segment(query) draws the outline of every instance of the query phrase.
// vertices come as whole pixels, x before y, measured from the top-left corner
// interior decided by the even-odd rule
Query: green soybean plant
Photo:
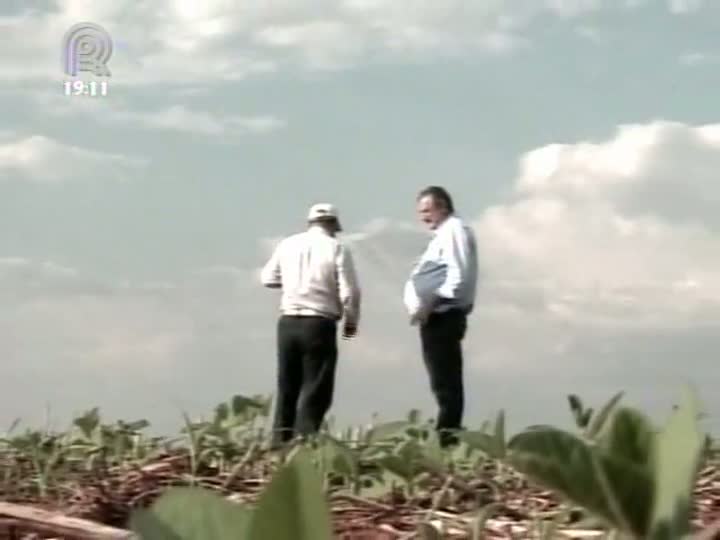
[[[540,426],[521,432],[508,442],[508,462],[516,469],[594,515],[620,538],[656,540],[664,540],[689,538],[691,527],[690,519],[693,488],[702,461],[705,438],[698,428],[698,405],[693,393],[686,389],[682,402],[662,428],[658,430],[645,415],[635,409],[624,407],[615,409],[591,439],[548,426]]]
[[[592,439],[596,437],[601,430],[613,411],[618,405],[625,392],[617,392],[596,414],[594,409],[585,407],[581,398],[574,394],[570,394],[568,397],[569,406],[577,427],[580,429],[584,437]]]
[[[332,540],[332,528],[328,505],[323,491],[321,478],[313,464],[310,451],[299,447],[290,460],[275,475],[254,506],[231,502],[210,490],[194,487],[168,489],[149,509],[136,510],[130,517],[130,529],[142,540],[232,540],[255,539],[292,540]]]

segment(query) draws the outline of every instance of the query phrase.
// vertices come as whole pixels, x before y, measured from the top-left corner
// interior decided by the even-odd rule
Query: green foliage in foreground
[[[662,429],[656,430],[648,418],[639,411],[629,408],[619,408],[591,440],[551,427],[531,429],[517,435],[509,441],[509,461],[512,466],[584,508],[627,537],[666,540],[683,538],[690,533],[690,516],[692,492],[700,465],[705,441],[698,428],[699,411],[693,396],[686,391],[683,401]]]
[[[131,518],[130,525],[143,539],[174,540],[209,540],[266,539],[329,540],[333,537],[329,512],[324,499],[320,478],[306,450],[301,449],[274,477],[262,495],[255,508],[242,507],[202,488],[174,488],[169,490],[154,504],[152,510],[138,510]]]
[[[584,410],[578,400],[570,400],[581,432],[577,434],[549,426],[534,426],[506,440],[503,413],[499,415],[492,429],[462,433],[465,451],[479,451],[526,475],[596,518],[619,537],[631,539],[665,540],[690,538],[690,514],[693,488],[706,451],[706,437],[698,430],[699,410],[694,396],[687,390],[680,404],[660,430],[640,410],[618,406],[620,395],[614,397],[595,418]],[[421,442],[416,424],[410,422],[386,424],[365,434],[362,441],[376,445],[354,448],[330,438],[296,447],[262,494],[256,506],[235,504],[199,488],[174,489],[159,498],[151,509],[137,512],[131,519],[132,528],[145,540],[223,540],[227,539],[330,540],[332,536],[328,507],[321,472],[327,464],[357,483],[360,477],[358,466],[361,453],[412,487],[423,473],[450,473],[458,458],[456,451],[442,451],[433,440]],[[440,537],[428,522],[422,522],[419,533],[426,539]],[[474,539],[483,537],[479,527],[475,527]]]

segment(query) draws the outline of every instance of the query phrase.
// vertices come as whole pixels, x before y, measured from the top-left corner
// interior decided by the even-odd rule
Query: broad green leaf
[[[386,455],[377,459],[377,463],[391,473],[406,481],[411,481],[414,476],[415,476],[416,470],[413,463],[397,455]]]
[[[614,395],[593,418],[586,432],[586,436],[592,439],[596,437],[609,419],[611,414],[625,393],[621,391]]]
[[[445,454],[444,450],[440,444],[439,434],[433,429],[422,446],[421,450],[422,456],[422,460],[426,467],[437,473],[443,474],[446,471]]]
[[[458,436],[460,440],[465,442],[470,448],[478,450],[494,458],[501,458],[504,454],[504,448],[498,444],[495,436],[479,431],[467,431],[463,432],[460,432]]]
[[[332,540],[332,527],[327,503],[322,487],[322,481],[312,462],[307,450],[297,452],[291,461],[278,471],[259,499],[257,507],[253,512],[248,539],[293,540]]]
[[[607,454],[586,444],[581,438],[562,430],[548,427],[525,431],[512,438],[508,446],[510,465],[547,487],[556,491],[569,500],[593,513],[610,525],[641,536],[647,528],[653,485],[649,469],[637,465],[627,460]]]
[[[460,444],[456,445],[450,447],[450,463],[460,464],[467,463],[474,457],[477,458],[478,449],[470,446],[467,442],[460,437],[459,440]]]
[[[398,443],[393,450],[393,454],[409,462],[413,462],[418,460],[422,460],[425,456],[423,445],[417,439],[408,439],[410,440],[405,440]]]
[[[137,540],[198,540],[203,537],[196,532],[185,535],[178,534],[168,523],[159,519],[156,515],[149,511],[144,509],[139,509],[132,513],[129,527],[134,534]],[[217,536],[214,540],[220,540]],[[224,540],[225,537],[219,537]]]
[[[99,409],[95,407],[73,421],[74,425],[78,427],[82,433],[87,439],[91,439],[93,434],[100,423]]]
[[[246,397],[242,395],[234,395],[231,400],[231,406],[233,415],[237,416],[245,414],[248,410],[253,409],[262,409],[263,405],[262,403],[255,399]]]
[[[322,436],[323,444],[318,450],[322,459],[330,464],[333,473],[352,478],[357,476],[359,467],[358,458],[353,450],[341,441],[329,436]]]
[[[237,504],[228,501],[216,493],[200,488],[171,488],[156,501],[149,510],[137,510],[132,513],[129,525],[131,530],[140,536],[140,540],[238,540],[246,538],[250,519],[249,511]]]
[[[240,395],[235,395],[227,402],[222,402],[215,407],[215,411],[213,424],[227,428],[233,427],[244,424],[250,420],[254,414],[262,414],[266,405],[260,400]]]
[[[409,428],[413,425],[409,422],[405,421],[395,421],[381,424],[371,427],[367,435],[367,443],[372,444],[394,438],[404,434],[408,428]]]
[[[682,537],[690,532],[690,521],[693,489],[700,464],[701,454],[704,442],[704,437],[698,428],[699,405],[694,394],[689,388],[685,388],[681,406],[675,410],[658,436],[656,452],[655,473],[657,480],[657,491],[652,514],[651,539],[656,540],[668,540]]]
[[[140,431],[150,426],[150,422],[144,419],[140,419],[129,423],[124,425],[123,427],[128,430],[134,432]]]
[[[651,422],[648,417],[636,410],[628,408],[620,408],[612,415],[610,421],[605,424],[605,428],[598,433],[598,445],[609,454],[615,457],[625,459],[636,464],[649,467],[653,454],[653,447],[655,439],[655,433]]]

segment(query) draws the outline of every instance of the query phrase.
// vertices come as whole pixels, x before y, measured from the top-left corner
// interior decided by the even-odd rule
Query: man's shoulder
[[[288,236],[283,239],[282,243],[288,246],[322,246],[338,250],[347,250],[347,246],[342,241],[336,237],[331,236],[327,234],[321,234],[311,231],[302,231]]]
[[[291,250],[302,244],[303,240],[302,236],[302,232],[296,233],[285,236],[276,241],[274,250],[278,256],[282,256],[288,253],[288,250]]]
[[[349,254],[351,250],[349,248],[346,242],[336,237],[329,237],[330,242],[329,245],[333,251],[337,256],[345,256]]]
[[[456,215],[450,215],[447,219],[443,225],[441,232],[446,232],[451,235],[460,234],[468,234],[472,235],[473,231],[472,226],[467,223],[460,217]]]
[[[468,227],[468,224],[466,220],[462,217],[456,214],[452,216],[451,217],[451,222],[454,226],[464,228],[464,227]]]
[[[300,231],[286,236],[280,241],[280,245],[290,245],[299,243],[307,241],[308,237],[308,231]]]

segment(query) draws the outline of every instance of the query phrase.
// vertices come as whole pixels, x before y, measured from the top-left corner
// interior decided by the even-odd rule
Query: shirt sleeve
[[[283,245],[282,243],[276,247],[270,258],[262,269],[260,277],[262,284],[267,287],[276,288],[282,286],[282,278],[280,261],[281,257],[281,249]]]
[[[435,294],[441,298],[453,300],[457,299],[463,285],[471,278],[471,259],[475,256],[474,241],[470,232],[463,225],[446,229],[441,237],[440,250],[440,261],[445,264],[447,272],[442,285],[437,289]]]
[[[349,324],[355,325],[359,324],[361,303],[361,291],[352,255],[349,249],[341,244],[339,247],[336,259],[336,264],[338,283],[338,291],[343,310],[345,321]]]

